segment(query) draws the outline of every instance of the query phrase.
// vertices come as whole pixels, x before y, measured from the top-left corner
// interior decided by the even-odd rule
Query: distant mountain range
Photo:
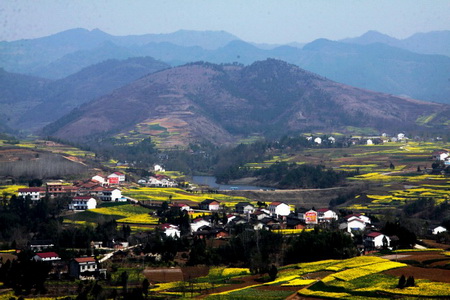
[[[346,131],[351,127],[363,127],[378,131],[399,131],[432,128],[447,130],[450,111],[450,105],[418,101],[360,89],[337,83],[280,60],[269,59],[246,66],[235,64],[221,65],[199,62],[159,71],[141,78],[98,99],[85,104],[45,128],[44,134],[74,141],[116,139],[124,141],[138,140],[149,135],[161,145],[171,147],[204,140],[217,144],[232,143],[244,137],[255,136],[279,137],[285,134],[319,130],[323,132]]]
[[[74,29],[43,38],[10,42],[0,42],[0,66],[9,72],[25,74],[54,80],[61,79],[76,73],[82,69],[109,59],[123,60],[132,57],[149,56],[175,66],[197,61],[203,61],[220,64],[237,62],[246,65],[269,58],[280,59],[339,82],[371,90],[435,102],[450,103],[450,31],[435,32],[416,34],[407,39],[400,40],[375,32],[369,32],[360,37],[338,41],[319,39],[300,48],[302,45],[256,45],[245,42],[233,35],[222,31],[179,31],[171,34],[124,36],[113,36],[99,30]]]
[[[375,31],[368,31],[368,32],[359,37],[340,40],[340,42],[365,45],[380,43],[418,53],[425,54],[436,54],[450,56],[450,31],[436,31],[425,33],[417,33],[405,39],[397,39]]]

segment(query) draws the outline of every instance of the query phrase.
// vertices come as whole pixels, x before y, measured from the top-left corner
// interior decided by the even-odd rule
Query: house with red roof
[[[37,253],[32,259],[36,261],[41,261],[46,262],[57,261],[62,260],[56,252],[44,252],[42,253]]]
[[[290,206],[287,204],[283,202],[276,201],[271,203],[270,203],[268,207],[269,212],[274,216],[288,216],[290,213]]]
[[[366,221],[365,223],[362,219],[356,218],[351,218],[350,221],[343,223],[340,226],[341,229],[345,229],[346,231],[350,233],[353,231],[363,231],[366,227]]]
[[[388,247],[390,246],[391,240],[389,237],[379,232],[373,232],[366,234],[364,238],[364,246],[370,249],[379,249],[385,246]]]
[[[77,195],[79,190],[79,187],[71,185],[66,184],[62,182],[48,182],[46,185],[46,193],[49,197],[53,198],[66,197],[72,197]]]
[[[216,211],[220,209],[220,202],[216,200],[212,199],[208,199],[203,201],[199,204],[199,208],[203,210]]]
[[[125,174],[124,174],[120,172],[115,172],[111,174],[107,177],[108,184],[119,184],[125,181]]]
[[[318,212],[314,210],[311,209],[311,210],[304,212],[300,218],[302,220],[308,225],[313,225],[318,224]]]
[[[443,161],[450,156],[449,151],[445,150],[441,149],[443,150],[437,150],[432,153],[432,159],[435,160]]]
[[[181,236],[181,231],[180,231],[178,226],[172,224],[166,223],[162,224],[159,227],[162,231],[167,237],[178,238]]]
[[[176,209],[180,209],[182,211],[184,210],[188,212],[191,210],[190,206],[184,203],[177,202],[172,204],[171,203],[171,208]]]
[[[357,219],[361,220],[366,224],[370,224],[371,222],[370,218],[364,215],[357,213],[359,214],[354,214],[348,215],[344,217],[347,221],[348,222],[353,221],[351,220]]]
[[[97,276],[98,270],[98,265],[97,260],[93,257],[81,257],[79,258],[75,258],[70,261],[69,266],[69,276],[83,280],[90,279],[94,280]]]
[[[270,216],[270,212],[268,210],[264,209],[258,209],[251,213],[250,217],[254,220],[260,221],[261,220],[265,218]]]
[[[206,226],[207,227],[211,227],[212,225],[210,222],[202,218],[195,218],[190,225],[191,229],[191,232],[195,232],[199,230],[201,228]]]

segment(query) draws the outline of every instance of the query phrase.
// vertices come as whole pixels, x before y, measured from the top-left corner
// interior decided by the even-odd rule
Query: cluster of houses
[[[70,277],[82,280],[104,278],[106,278],[106,269],[101,269],[98,261],[95,257],[89,256],[84,257],[74,258],[67,262],[62,261],[58,254],[55,252],[41,252],[35,254],[32,259],[36,261],[50,263],[52,267],[52,272],[54,273],[58,272],[58,275],[65,273],[69,274]]]
[[[371,224],[370,218],[361,214],[352,214],[339,219],[338,214],[332,210],[326,208],[320,209],[298,209],[294,212],[289,204],[279,201],[272,202],[265,206],[257,207],[249,202],[240,202],[236,204],[233,213],[227,213],[223,212],[220,218],[214,217],[215,212],[219,213],[223,208],[218,200],[209,199],[200,203],[198,208],[206,213],[203,217],[199,217],[193,220],[190,225],[190,234],[195,237],[202,238],[226,238],[230,236],[233,227],[237,225],[243,225],[255,230],[304,229],[313,228],[316,226],[327,226],[333,222],[337,222],[340,229],[352,236],[355,231],[363,233],[364,237],[364,249],[371,250],[391,246],[391,238],[377,231]],[[175,238],[182,235],[178,226],[166,223],[160,225],[159,229],[168,236]],[[185,210],[189,212],[194,210],[186,204],[177,202],[171,205],[171,209],[176,209]]]
[[[105,202],[123,202],[128,200],[122,195],[119,185],[125,181],[125,175],[119,172],[114,172],[105,178],[101,176],[97,175],[86,181],[76,182],[73,184],[69,184],[62,182],[49,182],[45,185],[41,187],[22,188],[18,190],[18,197],[28,197],[33,203],[46,197],[53,198],[60,198],[64,197],[72,198],[68,208],[71,210],[83,210],[96,208],[98,200]]]
[[[151,176],[144,178],[142,178],[137,182],[141,185],[151,187],[177,187],[178,183],[174,180],[172,179],[168,176],[161,174],[156,174],[158,175]]]
[[[379,136],[356,137],[352,137],[346,140],[347,143],[353,145],[369,145],[380,144],[388,142],[400,142],[408,140],[408,137],[403,133],[399,133],[395,135],[391,136],[386,133],[384,133]],[[307,136],[306,138],[309,142],[314,143],[318,145],[325,144],[336,144],[336,138],[332,136],[327,137],[322,136],[322,137]]]
[[[62,259],[59,254],[54,251],[52,251],[55,246],[51,240],[34,240],[29,242],[28,247],[31,251],[35,252],[35,254],[31,259],[35,261],[47,263],[51,265],[51,273],[58,276],[66,274],[73,278],[83,280],[106,279],[106,270],[100,267],[106,256],[99,260],[92,256],[86,256],[78,257],[68,260]],[[103,242],[99,241],[91,241],[91,250],[98,249],[112,250],[117,251],[129,248],[129,243],[125,241],[119,240],[115,241],[114,239],[107,243],[108,248],[103,248]]]
[[[54,244],[48,240],[36,240],[30,242],[28,246],[32,251],[36,252],[34,256],[31,259],[38,262],[44,262],[51,265],[51,273],[57,275],[58,277],[63,274],[68,274],[70,277],[82,280],[91,279],[106,278],[106,269],[101,269],[100,266],[99,261],[92,256],[87,256],[74,258],[68,261],[63,260],[58,253],[52,251]]]

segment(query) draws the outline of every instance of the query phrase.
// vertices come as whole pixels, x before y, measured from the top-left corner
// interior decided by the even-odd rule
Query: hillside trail
[[[261,277],[260,275],[250,275],[252,276],[248,276],[242,277],[236,280],[242,281],[239,283],[231,284],[226,286],[215,288],[209,292],[203,295],[201,295],[195,298],[204,298],[213,294],[215,294],[233,290],[247,287],[253,285],[260,284],[255,280]]]

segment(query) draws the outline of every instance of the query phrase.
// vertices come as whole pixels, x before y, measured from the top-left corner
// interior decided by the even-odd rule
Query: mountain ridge
[[[116,137],[131,138],[141,138],[150,135],[168,146],[183,145],[203,139],[216,144],[232,143],[242,138],[255,135],[274,136],[311,130],[342,130],[349,126],[371,127],[380,130],[417,129],[421,127],[415,121],[421,116],[437,114],[428,126],[442,126],[450,109],[448,105],[403,98],[364,90],[337,83],[288,63],[273,58],[246,66],[236,64],[222,65],[200,62],[159,71],[144,77],[101,98],[86,104],[70,115],[46,128],[45,133],[59,138],[80,141],[94,138],[107,139]],[[111,109],[99,109],[108,103]],[[120,119],[120,123],[113,121]]]

